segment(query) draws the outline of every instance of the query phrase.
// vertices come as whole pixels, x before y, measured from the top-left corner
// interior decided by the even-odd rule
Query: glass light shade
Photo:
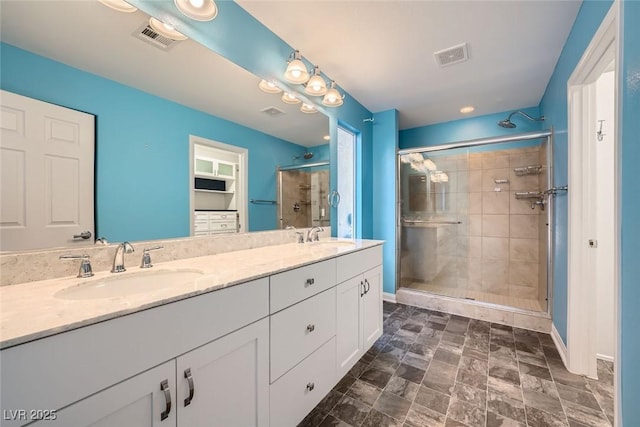
[[[324,96],[327,92],[327,87],[325,81],[319,73],[317,65],[314,70],[314,74],[311,77],[306,84],[305,91],[308,95],[317,96]]]
[[[330,88],[325,95],[322,101],[322,104],[329,107],[337,107],[343,105],[343,98],[342,96],[335,87],[335,82],[332,82]]]
[[[311,104],[303,103],[300,109],[302,111],[301,112],[309,114],[317,113],[318,111],[315,106]]]
[[[288,104],[297,104],[301,102],[301,100],[299,99],[294,95],[287,92],[284,92],[283,96],[282,97],[282,101]]]
[[[283,91],[272,82],[264,79],[260,81],[259,86],[260,89],[265,92],[274,94],[282,92]]]
[[[174,0],[174,2],[179,11],[189,18],[199,21],[208,21],[212,20],[217,16],[218,8],[213,0]]]
[[[165,37],[169,38],[173,40],[186,40],[188,37],[176,30],[171,26],[155,18],[151,17],[149,20],[149,24],[154,31]]]
[[[131,13],[137,11],[138,9],[123,0],[99,0],[102,4],[115,10],[122,12]]]
[[[304,63],[298,59],[294,59],[289,62],[286,70],[284,75],[285,79],[291,83],[298,84],[303,84],[309,80],[309,74]]]

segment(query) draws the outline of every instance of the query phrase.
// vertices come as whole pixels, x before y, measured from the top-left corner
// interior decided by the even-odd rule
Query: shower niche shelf
[[[542,173],[543,166],[541,165],[528,165],[530,166],[516,167],[513,169],[516,176],[538,175]]]

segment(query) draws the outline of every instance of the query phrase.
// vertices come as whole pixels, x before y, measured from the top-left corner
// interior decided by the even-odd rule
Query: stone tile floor
[[[499,426],[530,427],[563,426],[574,427],[611,426],[613,421],[613,364],[598,361],[598,381],[572,374],[566,370],[552,341],[550,335],[413,307],[384,302],[384,334],[302,422],[298,426],[377,427],[395,426],[410,427],[490,427]]]

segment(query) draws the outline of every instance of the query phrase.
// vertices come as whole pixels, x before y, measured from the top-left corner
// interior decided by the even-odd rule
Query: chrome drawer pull
[[[313,324],[308,324],[306,328],[309,333],[314,331],[315,329],[315,325]]]
[[[360,285],[362,288],[362,290],[360,296],[363,297],[366,292],[365,291],[365,287],[363,282],[361,280]]]
[[[367,279],[364,280],[366,287],[365,294],[367,294],[368,293],[370,289],[370,285]]]
[[[169,387],[168,382],[168,380],[164,380],[161,382],[160,389],[164,392],[165,402],[165,409],[161,414],[161,421],[166,419],[168,416],[171,410],[172,403],[171,402],[171,396]]]
[[[314,284],[315,282],[314,278],[309,278],[307,279],[306,280],[306,286],[309,286]]]
[[[309,391],[313,391],[313,390],[315,386],[316,385],[312,382],[310,382],[306,385],[306,389]]]
[[[184,371],[184,377],[187,379],[189,387],[189,395],[184,401],[184,407],[189,406],[194,396],[194,383],[193,378],[191,374],[191,369],[189,368]]]

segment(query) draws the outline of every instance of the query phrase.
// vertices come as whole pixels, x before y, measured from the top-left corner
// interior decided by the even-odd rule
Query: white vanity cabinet
[[[382,334],[382,281],[381,248],[373,248],[366,251],[362,251],[339,258],[337,269],[339,280],[343,280],[337,287],[337,333],[336,337],[337,375],[339,379],[350,370],[360,358],[375,342]]]

